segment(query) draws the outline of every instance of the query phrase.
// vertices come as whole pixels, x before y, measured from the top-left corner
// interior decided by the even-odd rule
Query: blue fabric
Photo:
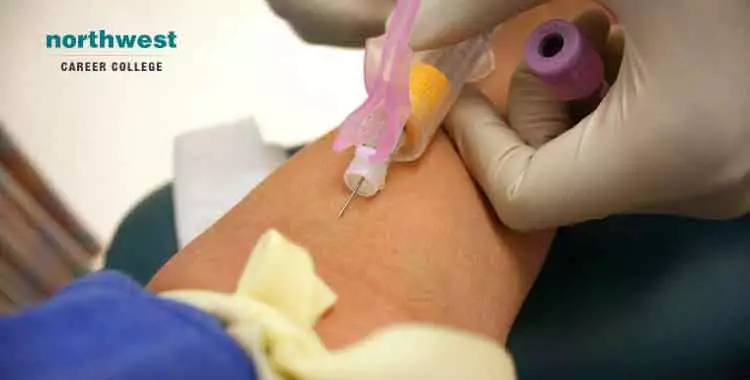
[[[62,290],[52,299],[36,307],[15,315],[0,318],[0,379],[106,379],[110,380],[129,379],[205,379],[256,379],[254,366],[241,349],[224,331],[219,322],[212,317],[196,309],[174,302],[161,299],[142,289],[130,279],[115,272],[101,272],[79,280]]]
[[[539,277],[523,306],[510,335],[508,345],[515,358],[519,377],[526,380],[591,379],[750,379],[750,221],[750,217],[724,221],[702,220],[656,215],[620,215],[561,229]]]

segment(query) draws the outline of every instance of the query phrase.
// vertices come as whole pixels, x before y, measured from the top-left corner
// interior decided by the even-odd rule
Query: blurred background
[[[226,0],[219,2],[192,0],[149,1],[145,0],[0,0],[0,46],[4,46],[0,65],[0,118],[10,136],[62,199],[75,213],[98,241],[106,244],[123,214],[143,195],[171,178],[174,138],[182,133],[253,116],[265,141],[293,145],[315,138],[335,126],[362,100],[361,52],[308,45],[301,42],[284,22],[276,17],[262,0]],[[63,52],[45,49],[46,33],[83,33],[104,27],[111,33],[162,33],[173,29],[178,35],[178,49],[163,50],[164,71],[159,73],[62,72],[59,67]]]
[[[363,98],[361,51],[314,46],[302,43],[285,22],[275,16],[263,0],[224,0],[217,3],[197,0],[58,0],[0,0],[0,102],[1,152],[0,233],[0,307],[4,309],[43,297],[94,264],[109,244],[120,221],[138,201],[173,178],[175,137],[187,132],[250,118],[254,119],[265,141],[290,147],[310,140],[335,127]],[[163,73],[61,72],[60,64],[71,52],[45,49],[45,34],[78,34],[103,28],[112,33],[178,33],[177,48],[158,52],[162,55],[148,58],[164,61]],[[118,50],[98,51],[94,49],[72,52],[76,54],[118,54]]]

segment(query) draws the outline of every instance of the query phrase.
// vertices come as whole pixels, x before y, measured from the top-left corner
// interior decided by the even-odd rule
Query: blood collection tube
[[[560,100],[571,101],[595,97],[598,102],[608,89],[603,77],[604,69],[601,58],[578,28],[568,21],[556,19],[546,22],[535,29],[529,37],[525,46],[524,57],[528,66],[552,91]]]

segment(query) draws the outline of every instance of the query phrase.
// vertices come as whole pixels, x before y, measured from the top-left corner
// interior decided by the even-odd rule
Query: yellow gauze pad
[[[336,302],[336,295],[316,274],[311,255],[303,248],[291,242],[274,230],[270,230],[259,239],[242,273],[235,293],[229,294],[203,290],[183,290],[163,292],[160,296],[196,307],[216,317],[224,323],[227,331],[253,360],[262,380],[398,380],[447,379],[498,380],[515,378],[513,363],[505,349],[497,343],[477,335],[441,326],[425,324],[398,324],[377,331],[358,343],[343,349],[332,351],[327,350],[313,328],[320,316]]]

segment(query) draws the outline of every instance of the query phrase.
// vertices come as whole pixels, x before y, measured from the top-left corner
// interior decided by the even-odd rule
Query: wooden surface
[[[0,128],[0,313],[6,313],[39,302],[74,279],[76,275],[87,271],[93,256],[98,253],[99,246],[66,209],[25,158]]]

